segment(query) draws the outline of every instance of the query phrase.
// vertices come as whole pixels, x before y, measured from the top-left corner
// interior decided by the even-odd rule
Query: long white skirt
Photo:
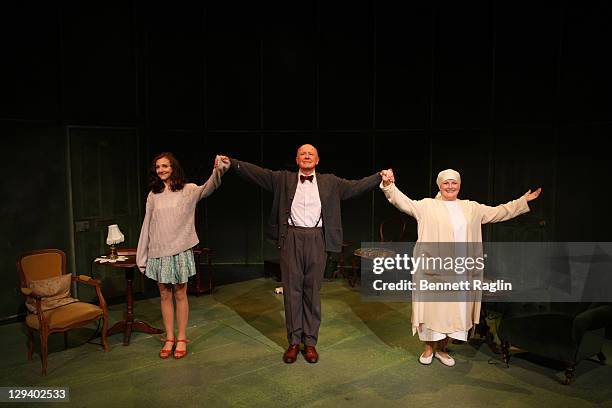
[[[417,331],[418,331],[419,339],[422,341],[437,341],[445,339],[447,337],[463,341],[467,341],[468,331],[459,331],[451,333],[442,333],[432,330],[424,325],[425,324],[420,324]],[[465,302],[461,302],[460,307],[461,315],[464,321],[464,328],[466,316],[467,306]]]

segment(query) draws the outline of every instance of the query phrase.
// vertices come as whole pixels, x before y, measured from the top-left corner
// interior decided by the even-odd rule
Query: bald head
[[[318,156],[318,151],[313,145],[309,144],[305,144],[301,146],[300,146],[297,151],[297,155],[299,156],[301,150],[303,149],[314,150],[314,151]]]
[[[319,158],[317,149],[312,145],[308,144],[304,144],[298,148],[296,158],[296,162],[301,172],[307,175],[311,174],[314,170],[316,166],[319,162]]]

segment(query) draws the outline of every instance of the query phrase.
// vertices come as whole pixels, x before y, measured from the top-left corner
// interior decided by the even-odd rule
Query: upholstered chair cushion
[[[75,302],[70,304],[43,312],[45,319],[48,323],[50,329],[66,328],[76,323],[95,319],[95,318],[103,315],[102,309],[96,305],[82,302]],[[39,326],[38,316],[30,313],[26,318],[26,324],[33,329],[38,330]]]
[[[70,297],[71,275],[69,274],[65,274],[63,275],[41,280],[29,281],[29,288],[32,289],[33,293],[41,297],[42,297],[41,304],[43,312],[49,310],[72,303],[78,302],[78,299]],[[37,313],[35,299],[28,297],[26,302],[26,306],[30,312]]]

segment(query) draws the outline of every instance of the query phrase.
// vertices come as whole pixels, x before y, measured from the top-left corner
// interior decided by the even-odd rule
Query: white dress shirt
[[[291,225],[303,227],[322,227],[323,222],[321,215],[321,204],[315,171],[312,172],[313,182],[306,180],[302,183],[299,177],[304,174],[300,172],[297,174],[298,179],[297,188],[292,202],[291,211],[291,217],[288,222]]]

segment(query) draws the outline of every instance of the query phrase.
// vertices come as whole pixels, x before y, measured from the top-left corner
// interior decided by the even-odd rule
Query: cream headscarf
[[[459,183],[461,183],[460,173],[452,169],[447,169],[440,172],[439,173],[437,177],[436,182],[439,188],[441,187],[442,183],[446,180],[454,180],[458,182]],[[441,194],[439,191],[435,197],[437,199],[441,198]]]

